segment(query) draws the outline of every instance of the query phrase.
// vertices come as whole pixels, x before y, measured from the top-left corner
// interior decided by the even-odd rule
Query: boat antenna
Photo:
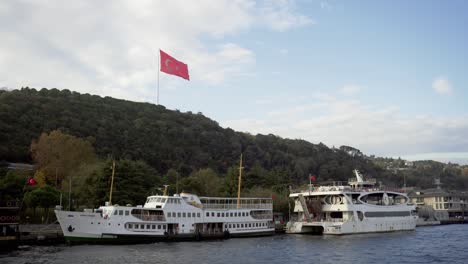
[[[112,199],[113,185],[114,181],[115,169],[115,159],[113,160],[112,169],[111,183],[110,190],[109,201],[109,205],[112,205]]]
[[[243,170],[242,163],[242,152],[240,156],[239,174],[238,183],[237,206],[238,210],[240,207],[240,195],[241,189],[242,173],[242,168]]]

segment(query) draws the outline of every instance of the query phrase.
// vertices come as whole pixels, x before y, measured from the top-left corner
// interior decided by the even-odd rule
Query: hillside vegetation
[[[122,203],[136,203],[146,195],[156,191],[163,184],[171,184],[170,191],[174,193],[176,182],[180,190],[194,191],[202,195],[224,195],[235,196],[237,168],[240,154],[244,156],[244,171],[243,190],[250,195],[270,195],[274,192],[286,195],[289,186],[295,187],[308,183],[308,174],[314,174],[318,182],[331,181],[344,181],[351,177],[353,169],[359,169],[369,177],[373,177],[387,186],[402,187],[405,178],[408,186],[432,187],[433,177],[440,177],[447,187],[461,189],[468,187],[466,168],[438,163],[428,163],[423,166],[406,167],[402,163],[403,170],[388,167],[388,163],[399,164],[401,160],[368,157],[353,147],[330,148],[321,143],[315,144],[302,140],[284,139],[274,135],[253,135],[220,127],[218,123],[206,117],[201,113],[182,112],[167,109],[163,106],[146,103],[140,103],[74,92],[68,90],[23,88],[19,90],[0,91],[0,160],[11,162],[27,162],[36,164],[45,185],[65,184],[68,177],[81,174],[82,203],[97,204],[104,200],[109,182],[111,159],[117,159],[116,187],[119,193],[115,194],[116,202],[120,199]],[[73,147],[62,149],[61,153],[34,155],[35,147],[42,144],[46,150],[53,140],[86,146],[87,155],[93,162],[76,163],[73,168],[59,158],[82,156],[67,152],[79,151]],[[9,179],[7,173],[0,175],[0,188]]]

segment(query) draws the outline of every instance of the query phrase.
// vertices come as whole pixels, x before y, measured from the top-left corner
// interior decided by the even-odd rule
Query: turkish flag
[[[184,63],[177,60],[171,56],[161,50],[160,51],[160,68],[161,72],[165,72],[165,73],[178,76],[183,78],[187,80],[189,80],[188,66]]]
[[[29,177],[27,183],[28,185],[33,186],[37,184],[36,180],[33,179],[35,178]]]

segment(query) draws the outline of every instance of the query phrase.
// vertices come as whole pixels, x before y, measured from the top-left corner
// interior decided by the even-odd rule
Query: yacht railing
[[[273,205],[271,204],[240,204],[240,207],[238,208],[237,205],[238,204],[203,204],[203,208],[205,209],[265,209],[271,210],[273,209]]]

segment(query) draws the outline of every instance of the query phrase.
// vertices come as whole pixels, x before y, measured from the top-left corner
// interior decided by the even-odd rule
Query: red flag
[[[37,184],[37,183],[34,179],[33,177],[29,177],[27,183],[28,185],[33,186]]]
[[[316,180],[316,176],[314,175],[310,175],[310,181],[315,181]]]
[[[183,78],[187,80],[189,80],[188,66],[184,63],[177,60],[161,50],[160,51],[160,62],[161,72],[165,72],[165,73],[178,76]]]

